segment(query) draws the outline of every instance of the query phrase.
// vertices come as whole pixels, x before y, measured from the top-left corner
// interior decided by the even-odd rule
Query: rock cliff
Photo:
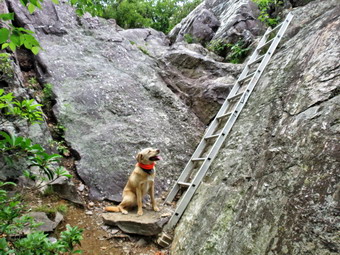
[[[284,43],[274,56],[235,125],[228,140],[224,145],[214,162],[204,182],[202,183],[176,229],[174,241],[172,245],[172,254],[226,254],[230,255],[259,254],[319,254],[336,254],[340,253],[339,230],[339,195],[340,157],[339,136],[340,130],[339,59],[340,55],[339,20],[339,1],[314,1],[306,5],[292,10],[295,17],[289,29]]]
[[[90,189],[90,198],[120,201],[120,194],[136,161],[135,156],[140,149],[147,147],[160,147],[163,160],[159,162],[158,181],[156,185],[158,191],[167,190],[185,164],[204,131],[204,124],[210,120],[227,94],[239,71],[240,66],[217,62],[218,57],[210,54],[201,46],[189,48],[177,46],[171,48],[165,35],[152,29],[138,29],[124,30],[117,26],[114,20],[106,20],[94,17],[87,14],[82,17],[77,17],[72,7],[64,3],[55,6],[50,2],[45,2],[43,8],[30,15],[17,0],[8,0],[8,9],[16,13],[16,23],[35,32],[43,49],[35,58],[34,65],[42,85],[48,83],[52,84],[56,102],[53,108],[53,114],[60,128],[64,130],[64,139],[71,148],[76,158],[77,173]]]

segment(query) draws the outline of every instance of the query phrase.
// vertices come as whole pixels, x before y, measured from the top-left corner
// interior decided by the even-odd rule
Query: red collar
[[[138,166],[143,169],[150,170],[152,170],[154,168],[155,164],[156,163],[153,163],[149,165],[143,164],[138,162],[136,165],[137,166]]]

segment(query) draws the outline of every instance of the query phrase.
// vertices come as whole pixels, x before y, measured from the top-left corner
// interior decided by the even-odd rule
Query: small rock
[[[88,215],[93,215],[93,212],[91,211],[86,211],[85,214]]]
[[[143,247],[147,245],[147,241],[144,239],[143,238],[139,239],[139,240],[135,245],[135,247]]]
[[[94,202],[89,202],[88,206],[91,207],[93,207],[95,205]]]
[[[57,242],[58,240],[57,239],[53,237],[49,237],[48,240],[53,244]]]
[[[104,225],[100,227],[102,228],[102,229],[106,231],[110,228],[109,227],[105,225]]]
[[[167,217],[169,217],[173,214],[169,212],[167,213],[163,213],[161,216],[162,218]]]
[[[82,192],[83,190],[84,192],[85,186],[84,184],[80,184],[78,188],[78,191]]]
[[[118,233],[120,231],[117,229],[113,229],[112,231],[111,229],[111,234],[114,235]]]

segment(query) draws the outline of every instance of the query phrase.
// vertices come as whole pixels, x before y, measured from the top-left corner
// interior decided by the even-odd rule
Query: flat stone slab
[[[165,224],[169,219],[170,215],[169,210],[162,210],[159,212],[157,212],[145,209],[143,210],[144,214],[141,216],[137,216],[137,210],[131,211],[126,215],[119,212],[117,213],[103,213],[102,217],[103,217],[104,224],[112,226],[116,226],[120,228],[123,232],[131,234],[135,234],[147,236],[153,236],[159,234],[162,230],[162,229]]]

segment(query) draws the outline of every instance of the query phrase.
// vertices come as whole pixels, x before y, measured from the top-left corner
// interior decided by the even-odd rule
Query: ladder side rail
[[[283,36],[293,16],[289,13],[283,24],[269,48],[265,56],[261,62],[255,73],[253,77],[249,83],[244,93],[239,100],[232,114],[228,120],[223,130],[215,142],[207,158],[204,162],[194,178],[189,188],[185,193],[178,206],[175,212],[170,219],[167,225],[167,228],[171,228],[175,226],[179,220],[191,199],[206,173],[209,167],[216,156],[219,150],[226,138],[249,97],[256,84],[260,78],[262,73]]]

